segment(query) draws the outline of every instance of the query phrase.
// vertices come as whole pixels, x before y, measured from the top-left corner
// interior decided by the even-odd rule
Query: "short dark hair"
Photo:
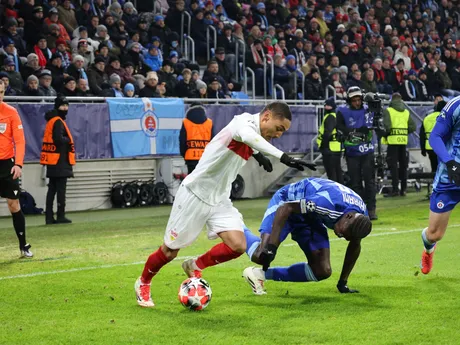
[[[350,226],[350,234],[352,238],[357,238],[361,239],[366,237],[371,232],[372,228],[372,223],[369,217],[363,215],[358,213],[357,213],[353,216],[355,216],[354,220]]]
[[[289,107],[286,103],[278,101],[277,101],[269,103],[265,106],[261,112],[261,114],[267,111],[270,111],[275,117],[284,118],[290,121],[292,121],[292,115],[291,111]]]

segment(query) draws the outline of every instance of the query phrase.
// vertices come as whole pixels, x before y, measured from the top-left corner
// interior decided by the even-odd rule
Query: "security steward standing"
[[[359,194],[366,203],[370,219],[374,220],[378,219],[376,212],[376,194],[375,171],[374,149],[373,138],[373,114],[369,112],[367,106],[363,104],[363,94],[359,87],[354,86],[349,88],[347,92],[347,104],[337,108],[337,130],[343,134],[344,142],[345,154],[351,187],[355,192]]]
[[[47,170],[46,175],[49,179],[47,196],[46,197],[46,224],[65,223],[71,223],[71,220],[65,217],[66,195],[66,189],[67,179],[73,176],[73,170],[72,166],[75,165],[75,153],[74,142],[70,131],[65,121],[68,112],[69,104],[68,100],[64,96],[60,95],[55,100],[54,109],[46,113],[45,118],[47,122],[44,134],[40,163],[47,166]],[[57,193],[57,216],[54,220],[53,209],[54,198]]]
[[[205,148],[214,136],[213,123],[211,119],[208,119],[205,113],[205,109],[199,105],[192,105],[188,110],[181,129],[179,137],[180,145],[180,154],[183,156],[187,166],[189,174],[195,169],[203,153]]]
[[[406,196],[407,180],[407,172],[408,162],[407,153],[408,135],[416,130],[416,125],[410,116],[409,112],[405,107],[400,94],[394,93],[388,108],[383,111],[383,122],[386,134],[382,139],[382,143],[387,144],[387,162],[392,178],[392,192],[384,196],[388,197],[401,196]],[[401,184],[401,190],[398,189],[399,181]]]
[[[442,100],[437,102],[435,101],[434,111],[425,117],[419,133],[420,140],[421,154],[424,156],[428,155],[430,162],[432,174],[437,171],[438,162],[438,158],[436,154],[429,143],[430,134],[436,122],[436,118],[447,103]]]
[[[17,110],[3,101],[6,88],[4,82],[0,79],[0,197],[7,199],[8,208],[12,216],[13,224],[15,231],[19,241],[19,247],[22,257],[34,257],[30,250],[31,245],[26,242],[26,237],[25,218],[19,203],[20,192],[19,179],[22,175],[22,169],[25,152],[25,140],[23,126]]]
[[[334,98],[330,97],[325,101],[324,110],[324,118],[318,133],[317,144],[322,154],[323,162],[328,178],[329,179],[337,182],[343,184],[343,174],[341,166],[341,157],[344,150],[343,147],[342,142],[338,140],[337,135],[336,122],[336,104]]]

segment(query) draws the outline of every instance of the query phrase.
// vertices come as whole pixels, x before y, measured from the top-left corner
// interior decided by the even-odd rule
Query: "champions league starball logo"
[[[154,137],[157,135],[158,131],[158,122],[159,124],[158,118],[152,110],[147,110],[144,114],[141,119],[141,123],[142,129],[145,134],[150,137]]]

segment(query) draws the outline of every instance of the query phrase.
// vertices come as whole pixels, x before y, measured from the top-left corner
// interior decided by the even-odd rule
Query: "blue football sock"
[[[426,252],[429,253],[433,252],[434,248],[436,244],[436,242],[432,242],[427,239],[426,236],[426,232],[428,228],[425,228],[422,232],[422,239]]]
[[[247,227],[244,227],[244,232],[246,240],[247,246],[246,252],[250,259],[255,251],[258,247],[260,243],[260,238],[252,233]]]
[[[317,280],[308,263],[299,263],[286,267],[276,267],[270,268],[266,271],[265,276],[267,280],[281,281],[290,282],[300,282],[317,281]]]

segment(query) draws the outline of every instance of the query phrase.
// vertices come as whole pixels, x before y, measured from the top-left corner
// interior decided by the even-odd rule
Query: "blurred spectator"
[[[55,24],[59,26],[60,30],[60,37],[66,41],[70,42],[70,37],[64,25],[60,22],[59,13],[57,9],[55,8],[51,8],[48,14],[48,17],[44,20],[44,24],[49,28],[52,24]],[[70,31],[71,32],[74,30]]]
[[[99,42],[96,41],[89,37],[88,29],[84,26],[81,26],[74,30],[73,34],[73,38],[70,45],[72,52],[72,53],[76,53],[78,49],[78,44],[80,40],[85,40],[88,44],[88,51],[92,52],[94,54],[98,47],[99,43]]]
[[[110,75],[109,82],[110,88],[106,89],[103,90],[101,94],[104,97],[124,97],[123,93],[121,89],[121,84],[122,80],[118,74],[114,73]]]
[[[362,78],[362,74],[360,70],[358,69],[357,69],[353,71],[351,76],[349,80],[347,82],[347,88],[354,87],[352,86],[358,87],[361,89],[363,89],[363,83],[361,79]]]
[[[75,12],[71,5],[71,1],[69,0],[63,0],[61,4],[59,5],[58,5],[57,9],[59,13],[59,17],[60,21],[67,31],[69,33],[73,32],[78,25],[75,15]]]
[[[139,96],[140,97],[155,98],[159,97],[159,92],[157,92],[157,88],[159,79],[157,73],[155,72],[148,72],[147,75],[144,88],[140,91]]]
[[[76,92],[77,96],[80,97],[89,97],[93,96],[93,95],[89,89],[88,85],[88,81],[85,79],[79,79],[77,83]]]
[[[62,87],[64,78],[64,74],[65,70],[63,66],[62,65],[62,59],[60,54],[58,53],[54,53],[51,58],[46,67],[46,69],[50,71],[52,76],[52,86],[55,90],[59,91]]]
[[[392,80],[393,84],[393,90],[400,90],[398,89],[403,85],[406,74],[406,72],[404,68],[405,64],[403,59],[398,59],[396,65],[394,69]],[[407,101],[404,97],[403,95],[403,100]]]
[[[209,84],[207,92],[207,98],[212,99],[224,99],[226,98],[225,94],[222,90],[222,88],[218,77],[212,77]],[[218,103],[218,101],[215,102]]]
[[[219,65],[217,61],[213,60],[210,60],[207,65],[207,70],[204,72],[202,80],[209,86],[215,78],[219,82],[219,86],[218,90],[219,90],[225,95],[229,95],[230,93],[226,82],[223,77],[219,75]],[[209,91],[208,89],[208,93],[209,95]],[[217,88],[216,90],[213,91],[217,91]]]
[[[5,41],[8,42],[7,39],[12,40],[19,56],[27,56],[27,48],[26,43],[22,37],[22,35],[18,33],[18,23],[16,19],[12,17],[6,18],[3,28],[3,35],[2,37],[3,45],[5,45]]]
[[[112,76],[114,73],[120,76],[122,84],[128,83],[133,83],[135,82],[134,78],[128,75],[125,70],[121,66],[119,57],[112,55],[110,58],[109,63],[105,68],[107,75]]]
[[[10,38],[6,38],[3,42],[3,49],[0,48],[0,65],[5,65],[5,60],[12,60],[14,63],[16,71],[17,70],[19,70],[20,62],[20,58],[14,45],[14,41]]]
[[[76,54],[82,56],[84,60],[83,68],[85,69],[94,62],[94,56],[93,52],[88,49],[88,43],[85,39],[81,39],[78,44],[78,49]]]
[[[43,9],[40,5],[33,8],[32,17],[28,18],[23,17],[25,22],[24,29],[24,38],[26,42],[28,51],[31,51],[33,46],[38,40],[38,39],[45,31],[45,26],[43,16]]]
[[[76,80],[74,77],[70,76],[69,76],[65,78],[63,82],[63,87],[61,91],[62,94],[67,97],[76,97],[77,95],[76,84]]]
[[[109,50],[113,48],[113,43],[110,39],[107,29],[105,25],[98,25],[97,28],[97,30],[94,38],[96,42],[99,42],[99,44],[105,43],[109,49]]]
[[[182,72],[183,79],[178,82],[175,88],[175,95],[180,98],[198,98],[198,93],[196,87],[196,85],[194,81],[192,81],[192,74],[191,70],[186,68]]]
[[[39,77],[39,89],[43,96],[53,96],[53,97],[57,96],[57,93],[55,89],[51,86],[52,82],[52,74],[50,70],[46,69],[45,69],[40,72]]]
[[[41,66],[39,64],[38,56],[34,53],[30,53],[27,57],[27,63],[22,67],[21,74],[23,80],[25,80],[31,75],[38,75],[39,71],[41,70]]]
[[[73,77],[76,81],[82,78],[84,79],[88,79],[84,66],[85,61],[82,55],[75,55],[73,58],[72,63],[67,69],[67,74]]]
[[[312,69],[316,69],[317,68],[316,63],[317,58],[316,55],[311,55],[308,59],[306,63],[303,66],[302,64],[301,70],[305,76],[308,76],[311,72]]]
[[[307,99],[318,100],[324,99],[325,97],[324,87],[323,87],[319,72],[317,68],[313,68],[310,70],[310,74],[307,75],[305,79],[305,90]]]
[[[377,87],[379,93],[383,93],[390,94],[392,93],[391,82],[392,81],[387,80],[387,76],[384,69],[383,68],[383,63],[381,58],[376,58],[373,63],[372,66],[373,71],[374,69],[374,77]]]
[[[417,78],[417,74],[414,70],[410,70],[408,74],[408,79],[406,79],[400,87],[401,95],[404,101],[424,101],[428,100],[426,87],[422,81]]]
[[[300,71],[301,67],[306,64],[307,60],[304,54],[303,49],[304,46],[303,39],[299,38],[298,37],[295,41],[295,46],[289,53],[289,54],[294,56],[297,63],[297,67]]]
[[[196,98],[200,98],[204,99],[208,98],[207,95],[207,87],[206,83],[205,83],[201,80],[200,80],[195,81],[195,82],[197,89],[198,93],[198,97]]]
[[[424,70],[425,73],[427,78],[425,83],[428,94],[432,95],[439,91],[442,87],[443,87],[438,68],[434,59],[430,59],[428,65]]]
[[[405,71],[409,71],[411,68],[411,59],[409,55],[408,54],[408,49],[407,45],[405,45],[395,51],[394,60],[399,61],[399,60],[403,60],[404,64],[404,69]]]
[[[125,97],[131,98],[135,97],[135,88],[133,84],[129,83],[127,83],[124,88],[123,91]]]
[[[65,42],[62,38],[60,38],[60,29],[58,25],[56,24],[51,24],[48,29],[48,33],[46,37],[47,43],[48,48],[52,50],[53,51],[56,47],[56,43],[58,39],[60,39],[64,41]]]
[[[96,95],[101,95],[103,91],[101,85],[108,81],[108,77],[105,71],[105,60],[101,57],[97,55],[94,62],[88,69],[87,75],[88,77],[89,86],[92,92]]]
[[[158,48],[152,45],[149,45],[148,53],[146,54],[144,58],[144,62],[154,71],[159,71],[162,65],[162,60],[161,60],[159,55]]]
[[[135,31],[139,20],[139,17],[137,12],[134,6],[131,2],[126,2],[123,6],[123,11],[122,20],[125,22],[128,33],[131,33]]]
[[[159,37],[160,41],[162,42],[166,42],[167,37],[171,30],[165,25],[164,18],[162,15],[156,15],[154,18],[154,23],[152,23],[148,31],[148,37],[152,37],[155,36]],[[194,30],[192,26],[192,28],[192,33]],[[192,36],[193,38],[193,33]]]
[[[218,65],[218,74],[223,78],[227,85],[229,91],[241,91],[242,85],[237,82],[231,68],[232,64],[226,59],[226,54],[224,48],[218,47],[215,54],[215,59]]]
[[[7,96],[13,96],[20,95],[20,91],[19,93],[18,90],[13,89],[10,84],[9,81],[9,77],[7,73],[3,71],[1,72],[0,73],[0,80],[2,80],[4,84],[5,88],[5,92],[4,95]]]
[[[373,69],[369,68],[364,71],[364,74],[362,78],[362,86],[365,93],[370,92],[374,93],[378,92],[377,84],[375,80],[375,73]]]
[[[72,61],[72,57],[68,50],[67,46],[66,41],[61,38],[59,38],[56,42],[56,47],[53,52],[53,53],[57,53],[61,57],[62,61],[62,66],[63,64],[64,69],[66,69],[70,66]]]
[[[120,3],[116,2],[112,2],[112,4],[108,7],[107,11],[113,18],[116,22],[120,21],[122,17],[123,13]]]
[[[30,75],[27,79],[23,89],[23,92],[24,96],[44,96],[42,92],[39,89],[39,85],[38,78],[34,75]]]
[[[204,23],[204,19],[203,10],[199,9],[195,11],[192,17],[191,36],[195,42],[195,52],[196,58],[199,63],[206,61],[208,52],[207,51],[208,46],[207,42],[212,46],[213,42],[212,41],[212,35],[210,35],[210,42],[208,42],[207,37],[207,32],[208,24]]]
[[[444,90],[448,89],[452,89],[452,81],[447,71],[447,67],[446,63],[442,62],[439,63],[439,68],[438,75],[441,85],[441,89]]]
[[[5,72],[8,76],[9,80],[9,86],[14,89],[18,91],[22,90],[23,85],[24,83],[23,79],[21,75],[18,71],[15,70],[15,66],[14,61],[10,58],[5,60],[4,59],[4,64],[3,69],[4,67]]]
[[[82,4],[80,9],[78,9],[75,13],[75,17],[78,24],[78,25],[83,26],[85,27],[90,25],[91,17],[93,13],[91,9],[91,1],[89,0],[82,0]]]
[[[97,28],[100,24],[100,20],[98,16],[96,15],[92,15],[90,19],[90,21],[87,27],[89,37],[94,38],[97,32]],[[94,48],[97,49],[97,47]]]
[[[174,94],[175,88],[177,84],[177,80],[175,75],[174,72],[174,64],[169,60],[164,60],[162,66],[161,70],[157,73],[158,75],[160,84],[164,84],[165,91],[164,96],[166,97],[170,97],[175,96]]]
[[[452,84],[452,89],[457,90],[455,91],[460,91],[460,62],[457,62],[456,68],[454,68],[451,74]]]
[[[288,92],[293,89],[290,84],[290,76],[291,72],[285,67],[283,57],[277,53],[274,58],[274,83],[280,85],[285,91],[287,97]],[[295,63],[295,57],[292,55],[288,55],[285,62],[293,60]]]
[[[232,34],[232,26],[230,25],[226,25],[225,24],[224,29],[222,34],[218,36],[217,41],[217,46],[223,48],[225,54],[235,54],[236,44],[236,39]]]

